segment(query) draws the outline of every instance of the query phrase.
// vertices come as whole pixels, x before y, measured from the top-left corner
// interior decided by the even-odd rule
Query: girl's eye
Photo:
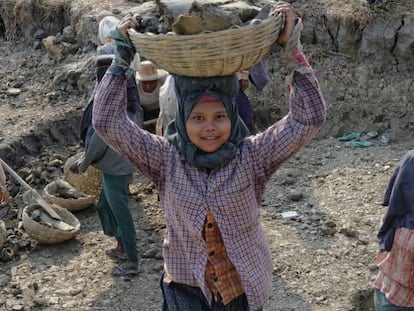
[[[219,114],[219,116],[218,114],[216,118],[220,120],[225,119],[227,118],[227,114]]]
[[[203,120],[203,117],[199,115],[196,115],[192,118],[195,120],[199,121]]]

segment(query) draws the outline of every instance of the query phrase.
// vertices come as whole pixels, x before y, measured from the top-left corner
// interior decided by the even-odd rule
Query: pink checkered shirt
[[[400,307],[414,307],[414,230],[403,228],[396,229],[392,247],[390,252],[378,252],[376,261],[379,269],[379,272],[374,282],[374,286],[383,292],[391,303]]]
[[[166,272],[174,282],[200,287],[207,299],[211,302],[212,294],[205,279],[208,251],[207,246],[202,234],[208,210],[212,213],[219,227],[228,256],[239,274],[251,310],[261,309],[271,293],[272,277],[272,260],[260,219],[260,206],[266,183],[277,169],[311,139],[324,122],[326,115],[325,103],[320,91],[319,85],[313,73],[303,75],[296,73],[290,92],[290,113],[285,117],[260,134],[245,139],[234,158],[226,166],[212,170],[210,174],[187,163],[176,147],[164,138],[147,132],[128,120],[126,113],[126,81],[122,76],[106,75],[98,87],[94,102],[93,123],[96,130],[104,140],[133,164],[139,172],[151,180],[157,188],[165,217],[166,229],[163,245],[163,253]]]

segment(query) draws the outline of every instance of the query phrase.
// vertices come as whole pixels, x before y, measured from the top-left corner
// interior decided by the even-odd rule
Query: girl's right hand
[[[140,18],[139,16],[128,13],[120,22],[117,27],[117,30],[122,34],[124,38],[129,39],[128,31],[127,30],[131,28],[132,28],[138,31],[140,30],[140,27],[139,22]]]

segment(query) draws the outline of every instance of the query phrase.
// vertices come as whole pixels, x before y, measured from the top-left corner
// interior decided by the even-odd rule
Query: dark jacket
[[[85,172],[90,164],[101,170],[105,173],[113,175],[124,175],[133,173],[135,171],[131,164],[106,144],[95,131],[92,125],[92,118],[93,102],[96,86],[89,100],[81,121],[80,130],[80,135],[85,147],[85,152],[78,169],[82,172]],[[143,123],[143,111],[139,101],[139,96],[135,79],[135,75],[132,73],[127,81],[127,98],[128,96],[127,112],[129,117],[133,122],[142,127]],[[96,70],[97,84],[100,82],[113,59],[113,55],[109,54],[98,59],[96,65]],[[108,51],[107,48],[102,51]]]

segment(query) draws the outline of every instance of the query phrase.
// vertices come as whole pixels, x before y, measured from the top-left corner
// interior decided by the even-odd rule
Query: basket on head
[[[58,179],[48,184],[44,189],[45,198],[50,202],[65,208],[72,212],[82,210],[91,206],[96,202],[96,196],[83,193],[84,192],[77,191],[74,187],[64,180]]]
[[[283,26],[283,14],[276,15],[263,20],[255,20],[249,25],[213,32],[190,35],[140,33],[133,29],[128,30],[131,41],[140,55],[154,62],[160,68],[174,74],[193,77],[209,77],[230,75],[242,70],[249,69],[260,61],[266,56],[277,39]]]
[[[64,165],[63,170],[65,180],[77,190],[84,193],[89,195],[98,196],[102,190],[101,175],[99,170],[92,166],[89,166],[85,172],[81,174],[76,174],[70,171],[71,165],[81,157],[83,153],[79,153],[67,159]]]
[[[64,208],[56,205],[50,205],[58,214],[62,218],[62,222],[73,227],[73,230],[60,230],[52,226],[49,226],[41,223],[32,218],[32,213],[36,210],[41,209],[40,205],[35,203],[25,207],[22,214],[23,226],[28,235],[42,244],[57,244],[69,240],[73,238],[79,233],[80,229],[80,222],[71,212]]]

